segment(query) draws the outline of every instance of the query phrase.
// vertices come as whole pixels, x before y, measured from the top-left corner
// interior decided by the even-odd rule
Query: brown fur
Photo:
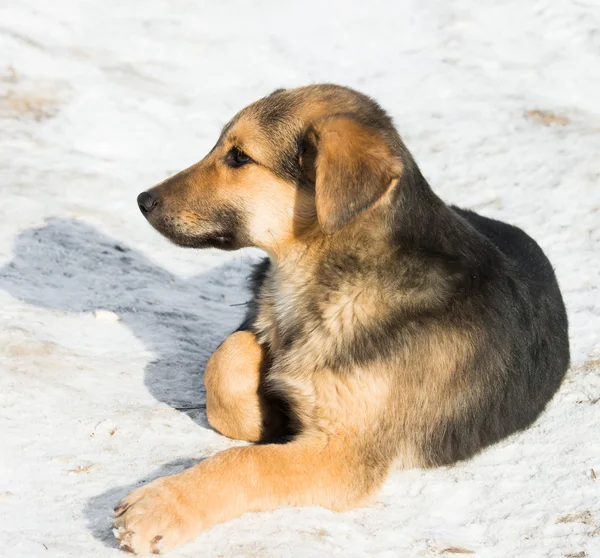
[[[273,439],[282,427],[280,415],[261,391],[261,384],[266,366],[264,350],[257,342],[256,337],[248,331],[237,331],[228,337],[209,359],[205,368],[204,380],[206,391],[206,409],[208,422],[220,433],[234,439],[256,442]]]
[[[177,244],[194,247],[214,246],[231,249],[252,245],[263,249],[271,260],[257,276],[255,294],[245,326],[228,337],[207,363],[205,378],[208,422],[227,436],[263,444],[227,450],[178,475],[159,479],[130,493],[116,509],[115,527],[122,546],[135,552],[164,552],[195,537],[200,531],[249,511],[271,510],[280,506],[320,505],[339,510],[363,504],[376,492],[394,461],[405,467],[438,465],[464,458],[528,421],[494,422],[495,395],[504,389],[511,351],[481,317],[496,304],[464,295],[481,272],[462,263],[477,254],[475,261],[494,260],[495,269],[505,269],[501,256],[431,192],[386,114],[370,98],[345,88],[325,85],[278,91],[241,111],[225,128],[215,147],[203,160],[140,196],[140,205],[151,224]]]
[[[357,213],[373,205],[400,176],[402,171],[402,165],[399,159],[395,158],[386,144],[378,135],[376,131],[369,130],[359,123],[347,117],[332,117],[324,120],[312,128],[312,144],[318,144],[318,151],[314,163],[316,202],[317,213],[321,228],[327,235],[339,229]]]

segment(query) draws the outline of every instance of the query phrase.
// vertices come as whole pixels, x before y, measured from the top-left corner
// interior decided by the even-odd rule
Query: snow
[[[482,557],[600,557],[600,478],[600,391],[600,7],[595,0],[504,0],[317,2],[149,0],[4,0],[0,6],[0,532],[0,554],[6,556],[121,557],[108,525],[113,505],[133,487],[156,476],[175,472],[234,443],[208,428],[203,409],[202,369],[213,348],[239,323],[247,296],[244,279],[258,252],[185,251],[168,244],[143,220],[134,202],[137,193],[201,158],[212,147],[221,127],[237,110],[273,89],[323,81],[351,85],[375,97],[388,109],[435,190],[446,200],[519,225],[536,238],[554,263],[570,315],[573,366],[559,393],[536,425],[464,463],[442,469],[393,471],[374,506],[340,514],[317,508],[250,514],[209,531],[171,556],[273,557],[462,555],[469,550]]]

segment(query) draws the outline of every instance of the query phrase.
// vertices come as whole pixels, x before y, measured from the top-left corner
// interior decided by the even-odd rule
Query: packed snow
[[[157,476],[175,472],[235,443],[210,430],[205,417],[202,371],[209,354],[240,321],[248,295],[244,279],[260,252],[187,251],[169,244],[144,221],[135,203],[136,194],[201,158],[212,147],[222,125],[240,108],[277,88],[320,82],[348,84],[378,99],[390,113],[433,188],[445,200],[521,226],[541,244],[555,266],[570,316],[572,367],[558,394],[535,425],[462,464],[438,469],[393,471],[374,506],[341,514],[314,507],[247,515],[213,529],[171,554],[175,557],[401,557],[472,554],[483,557],[599,557],[600,549],[600,6],[596,0],[501,0],[326,2],[147,0],[2,0],[0,7],[0,519],[0,556],[122,557],[109,527],[113,505],[133,487]]]

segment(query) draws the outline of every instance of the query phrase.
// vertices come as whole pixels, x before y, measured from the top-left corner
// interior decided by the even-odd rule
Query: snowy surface
[[[393,472],[374,507],[338,514],[321,509],[287,509],[268,514],[249,514],[200,536],[172,556],[243,557],[379,556],[396,557],[473,554],[498,557],[600,557],[600,403],[600,309],[600,6],[596,0],[369,1],[358,8],[347,2],[197,2],[190,0],[2,0],[0,7],[0,527],[0,556],[121,557],[108,528],[112,506],[135,485],[159,475],[176,471],[233,444],[206,426],[201,370],[209,354],[238,323],[247,297],[243,281],[256,250],[231,254],[175,248],[146,225],[134,202],[137,193],[201,158],[212,147],[221,126],[241,107],[278,87],[325,81],[351,85],[375,97],[389,110],[431,184],[444,199],[520,225],[541,243],[556,267],[570,315],[573,366],[560,391],[541,419],[531,428],[459,466],[427,471]]]

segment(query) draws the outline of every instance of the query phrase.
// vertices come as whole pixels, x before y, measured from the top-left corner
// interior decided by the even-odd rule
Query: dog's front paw
[[[178,475],[158,479],[133,491],[114,508],[114,533],[122,548],[136,554],[159,554],[164,553],[194,538],[202,528],[187,501],[182,483],[178,481]]]

